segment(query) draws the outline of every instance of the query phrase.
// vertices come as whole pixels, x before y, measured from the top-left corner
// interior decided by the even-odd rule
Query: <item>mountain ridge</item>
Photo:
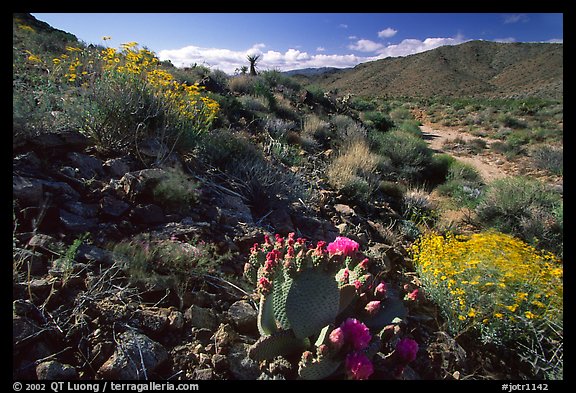
[[[392,57],[360,64],[351,69],[340,70],[315,76],[298,77],[302,81],[317,85],[328,90],[337,90],[342,93],[369,96],[397,96],[430,97],[439,95],[456,97],[471,96],[498,98],[513,98],[531,96],[553,99],[563,99],[563,44],[547,43],[500,43],[476,40],[457,45],[440,47],[432,50],[402,57]]]

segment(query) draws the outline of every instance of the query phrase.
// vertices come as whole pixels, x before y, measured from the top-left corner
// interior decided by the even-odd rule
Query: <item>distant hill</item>
[[[321,67],[319,68],[307,68],[285,71],[282,73],[289,76],[301,75],[306,76],[316,76],[339,71],[343,69],[332,67]]]
[[[500,43],[484,41],[471,41],[458,45],[441,47],[429,51],[403,57],[389,58],[361,64],[351,69],[339,70],[314,76],[299,77],[300,81],[316,84],[325,89],[365,96],[407,96],[420,97],[443,96],[514,97],[533,96],[554,99],[563,99],[563,44],[533,43]]]

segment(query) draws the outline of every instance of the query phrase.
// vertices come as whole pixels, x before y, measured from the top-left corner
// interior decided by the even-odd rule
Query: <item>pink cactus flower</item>
[[[371,316],[375,315],[380,309],[381,305],[381,302],[377,300],[375,300],[367,303],[365,307],[366,312]]]
[[[258,281],[258,286],[261,291],[262,294],[264,294],[268,293],[271,289],[272,285],[270,281],[265,277],[260,277]]]
[[[331,346],[334,350],[334,352],[338,352],[342,347],[344,344],[345,338],[343,330],[339,327],[338,327],[331,332],[329,336],[329,341]]]
[[[370,259],[366,258],[359,263],[359,267],[364,271],[368,270],[369,260]]]
[[[417,342],[410,338],[402,338],[397,344],[395,350],[396,355],[399,362],[403,364],[407,364],[415,360],[416,358],[419,347]]]
[[[384,282],[380,282],[375,289],[375,293],[374,294],[377,298],[382,299],[386,296],[387,290],[386,284]]]
[[[406,300],[410,300],[413,301],[417,300],[419,292],[419,291],[417,288],[410,293],[405,296]]]
[[[346,356],[345,363],[346,372],[349,379],[360,380],[366,380],[373,374],[374,370],[373,366],[370,360],[367,356],[362,353],[358,352],[352,352]]]
[[[344,237],[336,237],[335,241],[328,245],[327,250],[330,255],[337,255],[352,256],[358,251],[359,247],[358,243],[348,238]]]
[[[368,345],[371,339],[371,335],[369,329],[361,322],[353,318],[349,318],[343,322],[340,327],[344,335],[345,342],[350,342],[355,350],[361,350],[365,349]]]

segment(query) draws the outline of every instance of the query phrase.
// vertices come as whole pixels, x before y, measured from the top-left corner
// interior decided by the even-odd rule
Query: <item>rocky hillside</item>
[[[307,78],[308,82],[315,83],[328,90],[332,90],[364,96],[381,96],[396,97],[400,96],[421,97],[447,96],[454,97],[518,97],[535,96],[552,99],[561,99],[563,95],[563,44],[523,43],[499,43],[483,41],[471,41],[459,45],[442,47],[410,56],[384,59],[359,65],[354,68]]]

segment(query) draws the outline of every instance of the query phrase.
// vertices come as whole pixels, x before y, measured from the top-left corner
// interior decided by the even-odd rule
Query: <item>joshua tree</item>
[[[255,76],[257,75],[256,68],[256,64],[260,58],[260,55],[248,55],[247,58],[250,64],[250,75]]]

